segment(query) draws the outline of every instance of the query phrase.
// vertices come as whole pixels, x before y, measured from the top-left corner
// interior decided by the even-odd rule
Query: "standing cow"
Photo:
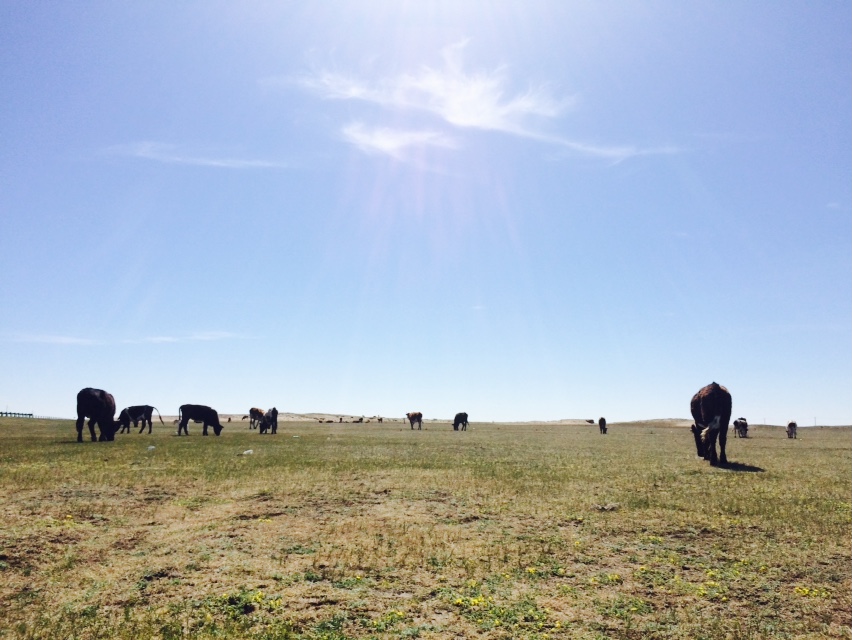
[[[76,423],[77,437],[77,442],[83,442],[82,434],[85,418],[89,418],[88,426],[92,441],[113,441],[118,425],[114,420],[116,408],[114,397],[103,390],[91,388],[84,388],[77,395],[77,419]],[[95,424],[100,430],[99,438],[95,435]]]
[[[272,434],[277,434],[278,422],[278,409],[274,407],[265,412],[259,426],[259,433],[264,435],[268,431]]]
[[[406,417],[410,423],[412,431],[414,428],[414,424],[417,423],[418,425],[418,430],[422,430],[422,412],[410,412],[406,414]]]
[[[208,426],[212,426],[216,436],[219,436],[223,428],[219,421],[219,417],[217,411],[208,406],[189,404],[179,407],[179,414],[180,418],[177,435],[181,435],[181,431],[188,436],[188,422],[191,420],[196,423],[203,423],[203,435],[208,436]]]
[[[693,397],[691,401],[691,412],[695,422],[691,428],[695,441],[698,456],[708,460],[711,465],[728,465],[725,450],[727,434],[732,408],[732,400],[731,395],[725,387],[714,382],[699,390]],[[716,442],[717,438],[719,442],[720,454],[718,458],[716,452]]]
[[[600,417],[599,421],[598,421],[600,433],[602,434],[606,434],[607,432],[607,423],[605,418],[604,417]]]
[[[142,426],[138,433],[143,433],[147,425],[149,434],[152,434],[152,416],[154,411],[156,411],[162,425],[165,425],[159,412],[155,407],[146,405],[128,407],[123,409],[120,414],[118,420],[120,427],[119,433],[130,432],[130,423],[133,422],[133,429],[137,428],[139,420],[141,420]]]
[[[455,415],[453,423],[453,429],[457,431],[459,430],[466,431],[468,426],[468,414],[465,412],[460,412]]]
[[[788,423],[786,431],[788,439],[797,439],[797,424],[794,420]]]
[[[735,438],[748,438],[748,424],[746,418],[741,417],[733,422],[733,431]]]
[[[261,423],[263,419],[264,415],[264,410],[254,407],[250,409],[250,429],[254,429],[258,427]]]

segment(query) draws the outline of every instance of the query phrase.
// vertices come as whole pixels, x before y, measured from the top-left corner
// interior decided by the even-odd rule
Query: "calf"
[[[152,433],[152,416],[154,411],[156,411],[160,420],[161,424],[165,425],[161,416],[156,408],[148,405],[141,405],[127,407],[122,410],[119,416],[118,421],[121,426],[119,433],[130,432],[130,423],[133,422],[133,428],[136,429],[140,420],[143,423],[139,433],[143,433],[147,425],[148,433]]]
[[[189,404],[180,406],[179,411],[180,420],[178,426],[178,436],[182,432],[188,436],[188,422],[191,420],[196,423],[203,423],[203,435],[208,436],[208,426],[212,426],[216,436],[220,435],[223,428],[219,421],[219,417],[217,411],[208,406]]]
[[[410,423],[412,431],[414,428],[414,424],[417,423],[418,425],[418,430],[422,430],[422,412],[410,412],[406,414],[406,417]]]

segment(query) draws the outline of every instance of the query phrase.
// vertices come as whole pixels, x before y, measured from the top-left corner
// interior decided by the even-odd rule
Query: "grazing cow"
[[[589,424],[593,424],[592,425],[596,422],[592,419],[586,419],[588,420],[584,420]]]
[[[708,460],[712,466],[728,464],[725,451],[727,432],[730,420],[732,405],[731,395],[725,387],[714,382],[699,390],[693,397],[691,401],[691,412],[695,422],[691,428],[695,441],[698,456]],[[715,445],[718,437],[720,452],[718,459]]]
[[[794,421],[790,421],[787,426],[786,431],[788,439],[797,439],[797,423]]]
[[[277,434],[278,422],[278,409],[274,407],[265,412],[263,417],[259,425],[259,430],[260,434],[264,434],[268,431],[272,434]]]
[[[604,417],[600,417],[599,421],[598,421],[600,433],[602,434],[606,434],[607,432],[607,425],[606,420]]]
[[[364,418],[362,417],[355,419],[354,416],[352,422],[355,423],[362,423],[364,422]]]
[[[410,423],[412,431],[414,428],[414,424],[417,423],[419,428],[417,429],[422,430],[422,412],[410,412],[405,415],[407,419]]]
[[[244,415],[243,417],[242,415],[241,421],[243,421],[249,419],[249,417],[248,415]]]
[[[147,425],[148,433],[152,434],[152,415],[155,410],[160,420],[161,424],[165,425],[161,416],[156,408],[149,405],[140,405],[138,406],[131,406],[123,409],[119,416],[118,421],[121,426],[119,433],[130,432],[130,423],[133,422],[133,428],[136,429],[140,420],[142,422],[142,426],[138,433],[143,433]]]
[[[85,418],[89,418],[88,427],[92,441],[113,441],[118,425],[114,420],[116,408],[114,397],[103,390],[91,388],[84,388],[77,395],[77,419],[76,424],[77,442],[83,442],[82,434]],[[99,438],[95,434],[95,424],[99,429]]]
[[[733,429],[734,437],[747,438],[748,426],[747,420],[743,416],[733,422]]]
[[[189,404],[180,406],[179,411],[180,421],[178,425],[178,436],[182,430],[185,435],[189,435],[187,425],[190,420],[196,423],[203,423],[203,435],[208,436],[208,426],[212,426],[216,436],[219,436],[223,428],[219,421],[219,417],[217,411],[208,406]]]
[[[264,411],[261,409],[252,407],[250,410],[250,429],[254,429],[258,427],[263,419],[264,415]]]
[[[230,415],[227,420],[228,423],[231,423],[232,419]]]
[[[453,423],[453,429],[457,431],[459,430],[466,431],[468,424],[468,414],[465,412],[460,412],[455,415]]]
[[[383,422],[383,418],[382,417],[378,417],[377,420],[377,422],[381,423]]]

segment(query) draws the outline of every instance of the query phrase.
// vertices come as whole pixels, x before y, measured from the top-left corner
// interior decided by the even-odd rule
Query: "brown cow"
[[[410,423],[412,431],[414,428],[414,424],[417,423],[418,425],[418,430],[422,430],[422,412],[410,412],[406,414],[406,417]]]
[[[691,428],[695,441],[698,456],[708,460],[712,466],[723,465],[728,465],[725,450],[727,434],[732,408],[732,400],[731,395],[725,387],[714,382],[699,390],[693,397],[691,401],[691,412],[695,422]],[[717,438],[719,442],[720,454],[718,458],[716,452],[716,442]]]
[[[263,419],[264,415],[264,410],[254,407],[250,409],[250,429],[254,429],[258,427],[261,423]]]
[[[787,433],[788,439],[797,439],[797,424],[794,420],[788,423],[786,431]]]

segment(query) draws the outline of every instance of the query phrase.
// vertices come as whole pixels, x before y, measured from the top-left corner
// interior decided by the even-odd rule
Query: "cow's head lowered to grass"
[[[725,387],[714,382],[700,389],[693,397],[691,401],[691,412],[695,422],[691,428],[695,441],[698,456],[707,460],[714,466],[718,464],[727,465],[725,448],[732,407],[731,395]],[[717,438],[719,442],[720,454],[718,458],[716,452],[716,442]]]
[[[188,436],[188,422],[191,420],[196,423],[203,423],[203,428],[202,435],[208,436],[208,426],[212,426],[216,436],[220,435],[223,428],[220,423],[217,411],[208,406],[202,405],[186,404],[179,407],[179,413],[180,419],[178,425],[178,436],[182,432]]]
[[[88,426],[92,441],[113,441],[120,424],[114,420],[116,408],[114,397],[103,390],[91,388],[83,388],[77,395],[77,419],[76,423],[77,437],[77,442],[83,442],[83,429],[85,418],[89,418]],[[95,431],[95,425],[99,427],[100,434],[96,438]]]

